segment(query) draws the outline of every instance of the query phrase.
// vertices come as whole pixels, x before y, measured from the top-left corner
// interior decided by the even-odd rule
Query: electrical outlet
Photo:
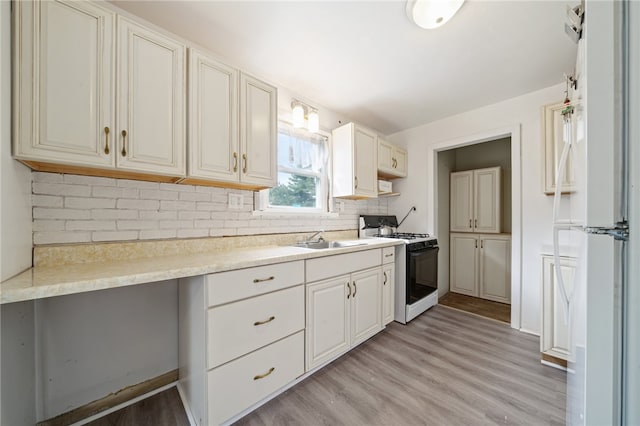
[[[228,205],[229,209],[242,209],[243,207],[243,198],[242,194],[237,194],[229,193],[228,196]]]

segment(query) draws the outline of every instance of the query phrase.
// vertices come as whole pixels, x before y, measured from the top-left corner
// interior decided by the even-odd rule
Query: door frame
[[[477,144],[507,137],[511,138],[511,147],[512,213],[511,220],[512,224],[511,245],[511,319],[510,323],[511,327],[517,329],[521,329],[522,293],[522,185],[521,160],[521,125],[518,123],[511,127],[498,128],[446,141],[430,146],[427,152],[427,164],[432,164],[433,191],[428,191],[427,202],[433,209],[430,219],[430,229],[438,230],[438,193],[439,189],[438,170],[438,152]]]

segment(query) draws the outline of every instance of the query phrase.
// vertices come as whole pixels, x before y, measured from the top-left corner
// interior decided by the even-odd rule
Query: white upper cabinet
[[[193,178],[210,179],[228,182],[239,182],[239,174],[238,111],[238,71],[207,56],[191,48],[189,54],[189,148],[188,177]]]
[[[276,185],[277,175],[277,159],[276,155],[277,133],[277,88],[245,74],[240,74],[240,135],[241,167],[240,182],[257,188],[272,187]]]
[[[50,1],[36,2],[18,1],[13,3],[14,13],[14,136],[13,140],[14,156],[22,160],[82,166],[95,166],[111,168],[115,166],[114,145],[115,124],[114,115],[114,26],[115,14],[95,3],[72,1]]]
[[[377,167],[378,161],[377,157],[378,151],[377,136],[374,132],[353,123],[349,123],[333,130],[333,193],[334,197],[355,198],[377,198]]]
[[[544,190],[545,194],[554,194],[556,187],[556,173],[559,161],[564,147],[563,128],[563,118],[561,112],[564,107],[563,103],[544,106],[542,112],[542,129],[544,153]],[[570,154],[567,158],[566,169],[561,185],[561,191],[565,193],[576,191],[575,171],[572,162],[571,150]],[[576,125],[575,117],[572,121],[573,130],[573,135],[575,135]]]
[[[389,178],[406,177],[407,173],[407,155],[405,150],[395,146],[380,138],[378,138],[378,175],[382,177]]]
[[[185,152],[186,148],[185,107],[186,83],[185,66],[186,46],[172,39],[118,15],[118,107],[118,167],[128,170],[181,176],[185,174]]]
[[[501,225],[501,167],[490,168],[452,173],[450,179],[450,229],[454,232],[470,232],[499,233]]]

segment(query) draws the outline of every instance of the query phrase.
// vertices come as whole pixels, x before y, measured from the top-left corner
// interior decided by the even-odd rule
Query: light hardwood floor
[[[517,332],[505,324],[437,305],[406,325],[391,323],[385,330],[297,385],[239,421],[237,425],[394,425],[565,425],[565,372],[540,364],[538,337]],[[89,424],[95,426],[153,425],[160,426],[189,425],[176,389],[173,388]]]
[[[406,325],[392,323],[384,331],[239,421],[237,425],[486,425],[491,424],[556,425],[565,424],[565,372],[541,365],[539,358],[539,338],[513,330],[507,325],[441,306],[436,306]]]
[[[439,304],[475,314],[507,323],[511,323],[511,305],[483,299],[452,292],[449,292],[439,299]]]

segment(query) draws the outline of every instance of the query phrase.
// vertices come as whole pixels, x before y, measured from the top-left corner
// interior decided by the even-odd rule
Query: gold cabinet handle
[[[109,127],[105,127],[104,129],[105,135],[105,143],[104,152],[107,156],[108,155],[110,151],[109,146],[109,135],[110,131]]]
[[[386,272],[387,271],[383,272],[384,278],[383,285],[386,285],[387,281],[387,276]]]
[[[243,173],[247,174],[247,155],[245,154],[242,155],[243,163]]]
[[[391,257],[395,254],[391,253],[388,253],[390,254],[386,254],[385,257],[389,258],[387,257]]]
[[[483,240],[480,240],[481,246],[480,248],[482,249],[483,247]]]
[[[356,175],[355,177],[355,189],[359,188],[358,187],[358,179]]]
[[[479,220],[475,219],[475,228],[479,227],[478,226],[478,221]]]
[[[273,276],[271,276],[267,278],[257,278],[253,280],[253,283],[259,283],[263,282],[270,281],[274,280],[276,278]]]
[[[126,130],[122,130],[121,134],[122,136],[122,147],[121,154],[124,158],[127,154],[126,147],[126,140],[127,132]]]
[[[238,166],[238,156],[237,152],[234,152],[233,155],[234,162],[233,169],[234,172],[237,172]]]
[[[259,375],[254,376],[253,380],[259,380],[264,378],[268,376],[275,371],[275,367],[271,367],[266,373]]]
[[[353,296],[355,299],[357,291],[356,283],[354,280],[353,285],[354,289]]]
[[[347,300],[348,299],[349,299],[351,295],[351,290],[350,283],[348,282],[346,283],[348,290]]]
[[[478,248],[477,239],[475,241],[475,248],[477,249]]]
[[[274,320],[275,320],[275,316],[270,316],[267,320],[259,321],[254,322],[254,326],[258,326],[266,324]]]

